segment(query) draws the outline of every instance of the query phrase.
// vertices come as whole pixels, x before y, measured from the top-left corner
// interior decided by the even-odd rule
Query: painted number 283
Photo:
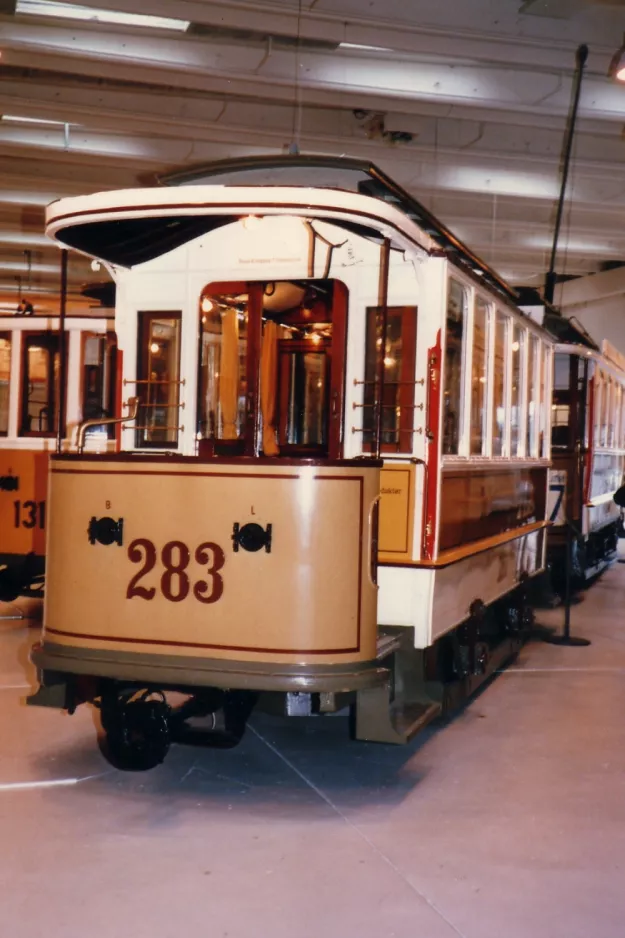
[[[220,546],[212,542],[204,542],[195,549],[194,561],[203,568],[209,580],[200,579],[191,584],[187,570],[191,560],[191,552],[187,545],[179,540],[166,543],[160,552],[160,560],[164,570],[160,578],[159,587],[164,598],[172,602],[181,602],[192,592],[197,601],[207,604],[217,602],[223,594],[223,577],[219,574],[225,563],[225,554]],[[148,600],[154,600],[157,590],[155,586],[140,585],[141,581],[157,566],[157,549],[153,542],[144,538],[137,538],[128,545],[128,557],[134,563],[143,565],[128,585],[126,596],[129,599],[136,597]]]

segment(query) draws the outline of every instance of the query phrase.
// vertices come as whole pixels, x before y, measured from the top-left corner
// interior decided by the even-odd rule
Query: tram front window
[[[179,423],[180,349],[180,313],[163,313],[141,312],[140,316],[137,395],[140,401],[136,428],[137,446],[175,447],[178,441]]]
[[[22,401],[20,435],[50,436],[56,432],[58,416],[57,412],[60,370],[59,335],[47,333],[24,333],[23,346],[22,387]]]
[[[10,373],[11,357],[11,339],[10,334],[0,334],[0,436],[6,436],[8,432],[9,406]]]
[[[303,281],[299,282],[238,283],[214,284],[204,291],[200,299],[199,451],[201,455],[329,456],[340,448],[340,413],[344,348],[339,355],[332,354],[336,338],[335,319],[339,315],[339,341],[344,341],[344,292],[331,281]],[[335,296],[341,297],[338,314],[335,308]]]

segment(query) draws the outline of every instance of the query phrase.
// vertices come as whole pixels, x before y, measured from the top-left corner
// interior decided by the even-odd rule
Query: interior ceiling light
[[[79,6],[54,0],[17,0],[16,14],[62,18],[91,22],[173,30],[185,32],[190,25],[189,21],[172,18]]]
[[[609,76],[619,81],[625,82],[625,37],[624,35],[623,43],[612,58],[609,68],[608,73]]]
[[[394,51],[387,47],[382,47],[371,45],[343,42],[339,43],[339,49],[347,49],[371,51],[389,52]]]
[[[0,118],[3,121],[25,123],[29,123],[41,125],[65,126],[67,122],[55,120],[23,116],[2,114]],[[80,126],[76,124],[71,124],[68,126]]]

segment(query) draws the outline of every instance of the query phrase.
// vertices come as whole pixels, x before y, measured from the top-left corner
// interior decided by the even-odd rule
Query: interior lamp
[[[612,58],[608,72],[609,76],[621,82],[625,82],[625,37],[624,35],[623,43]]]

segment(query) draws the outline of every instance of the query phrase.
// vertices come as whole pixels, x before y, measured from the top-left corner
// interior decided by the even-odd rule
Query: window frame
[[[150,324],[153,320],[162,319],[170,319],[179,322],[178,347],[178,386],[177,405],[168,406],[168,410],[177,414],[177,419],[179,423],[181,409],[180,398],[182,355],[182,310],[137,310],[137,336],[136,377],[135,392],[139,400],[137,415],[137,424],[134,428],[134,448],[138,450],[152,449],[177,450],[180,445],[180,435],[183,429],[178,425],[175,442],[171,441],[151,441],[145,439],[145,435],[148,431],[140,428],[142,409],[146,407],[146,402],[142,397],[142,389],[147,389],[149,385],[146,378],[148,359],[145,352],[150,334]]]
[[[6,340],[9,344],[9,365],[7,389],[7,430],[0,429],[0,438],[4,438],[8,437],[11,420],[11,404],[12,400],[11,391],[12,367],[12,361],[14,341],[14,333],[11,331],[0,331],[0,340]]]
[[[59,421],[61,428],[61,434],[64,439],[66,432],[67,394],[63,395],[64,399],[63,415],[59,413],[60,383],[64,374],[68,382],[67,367],[62,368],[61,355],[63,350],[66,365],[68,358],[68,341],[62,342],[59,332],[54,330],[23,330],[20,353],[21,371],[19,378],[20,391],[18,437],[25,438],[51,439],[56,437],[59,431]],[[25,430],[25,421],[28,411],[28,351],[33,339],[45,346],[55,342],[57,346],[52,352],[52,382],[48,382],[48,389],[52,388],[53,418],[52,425],[53,429],[48,431],[37,431]],[[58,382],[54,379],[54,364],[57,354],[59,363]]]

